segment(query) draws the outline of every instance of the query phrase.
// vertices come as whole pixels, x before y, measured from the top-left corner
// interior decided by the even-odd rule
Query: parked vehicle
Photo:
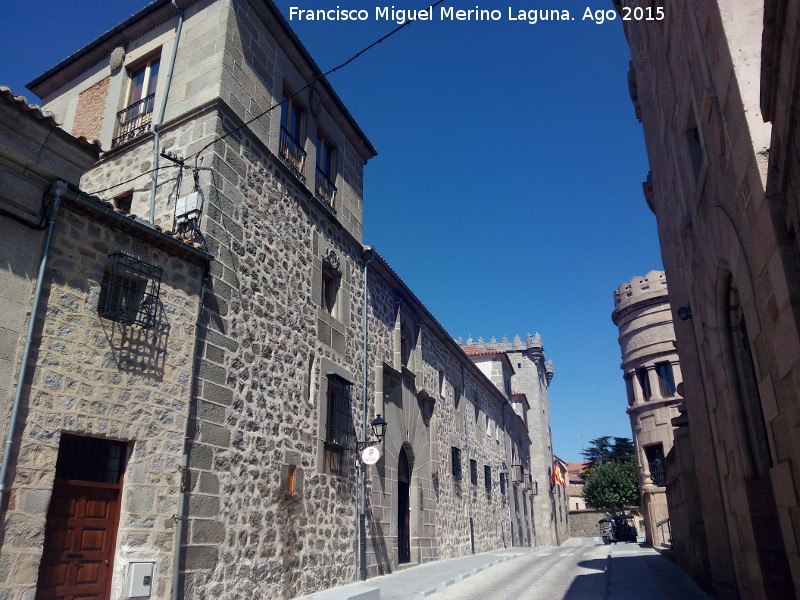
[[[597,523],[600,529],[600,533],[604,543],[607,544],[619,542],[636,542],[637,538],[637,530],[635,524],[635,518],[631,515],[617,515],[603,518]]]

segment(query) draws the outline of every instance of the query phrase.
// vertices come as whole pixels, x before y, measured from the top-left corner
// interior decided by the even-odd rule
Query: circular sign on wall
[[[377,463],[381,457],[381,453],[379,449],[375,446],[370,446],[362,450],[361,457],[363,463],[367,465],[373,465]]]

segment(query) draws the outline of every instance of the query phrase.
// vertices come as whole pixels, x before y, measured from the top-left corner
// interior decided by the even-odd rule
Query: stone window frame
[[[333,375],[347,382],[352,386],[356,385],[355,379],[349,371],[326,358],[321,357],[318,375],[317,410],[317,429],[316,442],[317,450],[316,469],[318,473],[347,476],[352,466],[346,458],[349,447],[335,447],[327,442],[327,431],[329,408],[329,377]],[[350,402],[351,425],[355,423],[353,417],[354,403],[351,395]]]
[[[461,449],[452,445],[451,450],[451,473],[454,479],[459,481],[463,478],[461,459]]]
[[[654,364],[654,366],[658,380],[662,398],[669,398],[675,396],[676,392],[676,387],[673,364],[669,361],[662,361]]]
[[[162,48],[160,46],[155,50],[149,52],[143,57],[132,62],[125,66],[125,81],[117,105],[116,115],[111,146],[112,150],[117,148],[132,140],[138,139],[150,131],[150,125],[155,108],[159,84]],[[139,73],[143,74],[142,89],[139,100],[133,100],[134,81]],[[156,63],[158,67],[155,77],[155,85],[153,88],[153,67]],[[142,103],[141,108],[133,109],[138,103]]]

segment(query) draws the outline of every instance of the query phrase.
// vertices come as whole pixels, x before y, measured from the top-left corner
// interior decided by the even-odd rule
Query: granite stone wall
[[[13,599],[28,598],[35,588],[61,435],[66,433],[128,442],[112,582],[113,597],[120,597],[130,560],[155,561],[157,574],[154,590],[164,598],[168,589],[175,546],[175,520],[180,480],[180,463],[189,408],[194,333],[203,268],[201,262],[170,252],[74,210],[66,201],[58,214],[35,331],[31,366],[22,399],[21,422],[10,476],[11,486],[2,532],[3,551],[0,592]],[[163,270],[156,325],[149,329],[112,322],[97,315],[101,283],[111,261],[109,255],[119,250],[160,266]]]

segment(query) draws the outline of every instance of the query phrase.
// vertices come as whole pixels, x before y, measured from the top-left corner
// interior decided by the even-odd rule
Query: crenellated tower
[[[668,517],[664,459],[672,447],[674,439],[672,419],[679,416],[678,406],[682,399],[678,394],[677,387],[682,380],[679,360],[675,345],[675,335],[665,273],[661,271],[652,271],[643,277],[634,277],[630,282],[621,284],[614,293],[614,309],[611,319],[618,328],[624,377],[627,393],[628,409],[637,459],[647,541],[652,544],[661,542],[661,535],[656,532],[657,524]]]

